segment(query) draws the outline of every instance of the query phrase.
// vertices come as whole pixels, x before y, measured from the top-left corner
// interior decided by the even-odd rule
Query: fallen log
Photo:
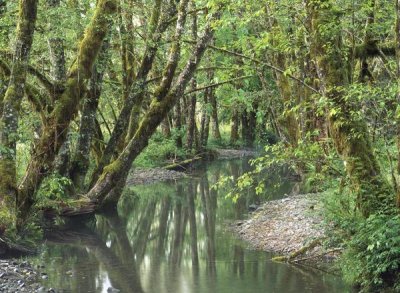
[[[312,249],[321,244],[321,239],[319,238],[310,242],[308,245],[304,246],[298,250],[286,256],[277,256],[272,258],[272,261],[281,262],[291,262],[297,257],[304,254],[308,251]]]

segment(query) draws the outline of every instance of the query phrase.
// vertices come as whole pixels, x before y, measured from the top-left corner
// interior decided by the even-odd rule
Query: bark
[[[237,109],[233,109],[233,111],[231,121],[231,130],[230,139],[230,143],[233,144],[237,142],[239,138],[239,114]]]
[[[69,70],[65,84],[65,89],[59,100],[56,101],[54,108],[49,117],[48,122],[38,143],[35,147],[26,173],[19,187],[19,208],[24,216],[21,219],[21,225],[33,202],[33,196],[35,191],[45,176],[49,174],[53,161],[61,146],[65,141],[70,123],[77,113],[79,103],[82,99],[86,83],[90,78],[92,74],[92,69],[105,37],[112,21],[110,16],[115,12],[116,8],[115,0],[99,0],[90,23],[86,30],[83,38],[79,45],[77,56],[75,61]]]
[[[95,185],[87,194],[89,198],[101,204],[111,189],[116,185],[120,178],[126,177],[134,160],[148,144],[149,139],[163,119],[165,118],[176,102],[183,94],[186,87],[193,75],[202,57],[213,34],[213,30],[209,22],[204,34],[197,44],[189,60],[180,74],[177,78],[175,84],[169,93],[164,90],[158,90],[156,97],[151,104],[148,111],[142,120],[139,128],[133,137],[118,158],[111,164],[104,168],[104,172]],[[219,13],[214,13],[209,20],[211,22],[220,17]]]
[[[166,117],[162,122],[161,126],[162,128],[162,132],[164,137],[169,138],[171,135],[171,131],[168,117]]]
[[[69,176],[77,190],[82,191],[84,187],[85,179],[90,163],[90,149],[93,137],[96,132],[95,122],[96,114],[102,90],[102,83],[108,56],[107,55],[107,51],[109,47],[109,42],[105,41],[103,45],[96,64],[93,69],[93,73],[89,85],[89,90],[85,99],[84,102],[80,120],[78,140],[69,171]]]
[[[168,20],[175,12],[174,8],[169,7],[169,10],[163,16],[162,21],[159,20],[160,14],[160,1],[156,1],[156,2],[151,19],[152,24],[151,25],[154,29],[152,36],[147,42],[144,55],[139,69],[130,90],[131,94],[126,98],[110,138],[104,151],[104,153],[100,162],[92,176],[90,187],[94,185],[102,172],[104,167],[110,162],[117,146],[121,141],[129,126],[130,119],[131,115],[135,115],[140,107],[145,96],[146,82],[147,77],[152,67],[158,48],[158,44],[160,41],[163,33],[168,27]],[[133,128],[130,132],[134,134]],[[132,110],[136,107],[135,111]]]
[[[212,118],[211,122],[211,126],[213,138],[217,140],[221,140],[221,136],[219,126],[218,110],[216,97],[215,95],[211,95],[210,98],[210,103],[212,108],[211,117]]]
[[[175,140],[176,145],[178,148],[182,148],[183,145],[181,133],[182,127],[182,112],[181,105],[180,101],[178,101],[175,106],[175,121],[174,126],[177,132]]]
[[[341,48],[342,44],[339,32],[340,18],[332,12],[330,1],[321,0],[307,3],[312,19],[312,26],[313,36],[311,52],[316,62],[318,76],[321,81],[321,92],[329,98],[330,106],[329,110],[335,109],[336,114],[330,113],[328,119],[330,132],[336,148],[346,165],[346,170],[351,182],[352,189],[357,196],[357,206],[364,216],[381,211],[391,209],[394,203],[394,196],[389,184],[382,174],[371,144],[365,121],[355,121],[351,116],[351,111],[356,110],[344,97],[344,92],[340,88],[348,85],[348,75],[346,71],[348,67],[345,58],[343,58]],[[322,31],[328,28],[332,30],[327,33]]]
[[[6,214],[15,212],[17,197],[16,168],[16,149],[19,112],[22,99],[24,95],[24,87],[26,79],[26,74],[30,51],[32,45],[35,26],[37,13],[38,0],[20,0],[19,4],[18,25],[17,23],[15,45],[13,53],[13,62],[10,77],[10,81],[4,97],[2,106],[3,110],[0,123],[0,210],[7,210]]]
[[[187,120],[187,134],[186,147],[190,152],[193,148],[193,146],[195,139],[195,133],[196,115],[196,111],[197,95],[195,91],[194,93],[190,95],[189,100]],[[197,41],[197,15],[195,12],[192,17],[192,36],[193,40]],[[194,76],[191,81],[190,85],[190,89],[195,90],[197,86],[196,76]],[[195,2],[192,0],[192,10],[195,10],[196,6]]]
[[[396,32],[396,54],[397,74],[397,99],[398,105],[400,102],[400,0],[396,0],[396,24],[395,28]],[[397,121],[397,155],[397,172],[399,176],[400,174],[400,121],[398,118]],[[397,193],[397,207],[400,207],[400,190],[398,190]],[[396,113],[396,116],[399,117],[399,113]]]
[[[201,119],[200,132],[200,150],[198,151],[202,151],[206,148],[208,140],[209,134],[210,116],[207,110],[209,99],[212,94],[213,90],[210,88],[205,90],[204,94],[204,98],[203,102],[204,102]]]

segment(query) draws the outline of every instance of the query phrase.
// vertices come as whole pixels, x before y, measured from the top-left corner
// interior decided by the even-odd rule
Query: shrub
[[[396,291],[400,290],[400,215],[389,215],[377,214],[371,216],[367,219],[359,224],[357,231],[347,244],[348,248],[343,256],[342,262],[342,267],[345,279],[350,282],[360,284],[364,292],[382,290],[386,288],[392,289]]]

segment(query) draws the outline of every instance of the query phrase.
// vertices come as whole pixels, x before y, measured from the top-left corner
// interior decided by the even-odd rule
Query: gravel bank
[[[127,180],[127,185],[149,184],[162,181],[172,180],[176,180],[187,176],[185,173],[171,170],[167,170],[163,168],[136,168],[131,171],[129,176]]]
[[[257,154],[258,153],[254,150],[238,149],[240,150],[232,149],[218,149],[216,150],[218,159],[232,159],[245,157],[250,156],[256,156]]]
[[[269,201],[258,208],[251,216],[248,220],[235,222],[232,228],[239,236],[243,240],[247,241],[252,248],[276,253],[286,255],[290,254],[300,249],[316,239],[323,238],[325,234],[320,213],[322,207],[318,200],[319,194],[306,194],[293,196],[279,200]],[[323,249],[320,245],[306,252],[307,257],[319,255]]]
[[[32,265],[25,261],[11,260],[0,260],[0,292],[6,292],[4,293],[13,292],[56,292],[54,289],[41,286],[40,281],[42,279],[46,279],[47,275],[44,273],[40,273],[38,268],[35,269]]]

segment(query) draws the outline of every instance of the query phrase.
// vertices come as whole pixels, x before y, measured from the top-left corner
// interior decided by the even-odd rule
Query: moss
[[[105,167],[104,167],[102,175],[100,177],[99,181],[105,180],[104,179],[107,175],[116,173],[117,172],[121,169],[123,165],[120,159],[117,159],[110,164]]]

